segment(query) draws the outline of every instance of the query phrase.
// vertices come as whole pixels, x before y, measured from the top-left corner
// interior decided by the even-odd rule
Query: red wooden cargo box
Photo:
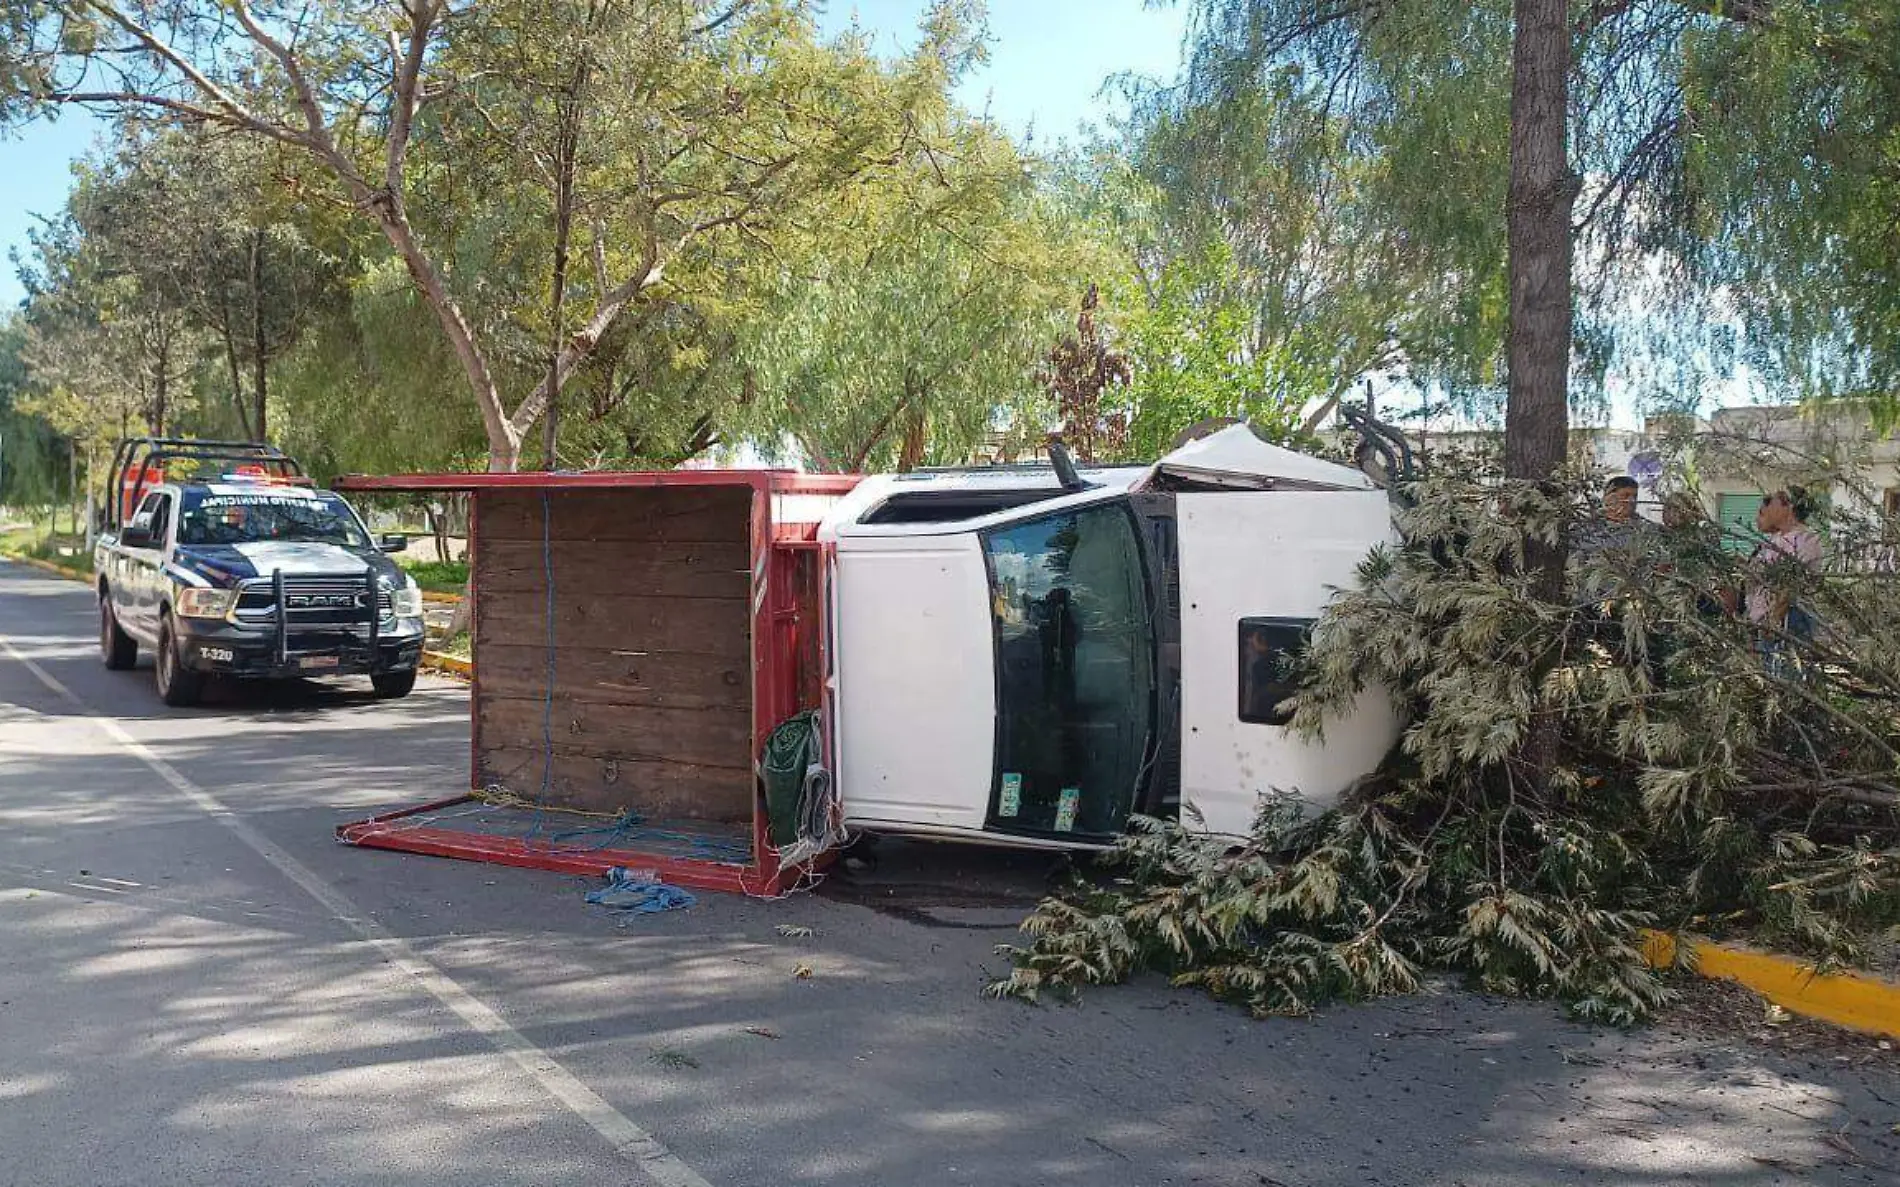
[[[676,886],[772,895],[792,886],[805,868],[782,868],[772,843],[756,764],[774,726],[821,702],[824,598],[816,529],[826,510],[857,479],[766,471],[695,471],[412,475],[344,478],[336,487],[353,492],[466,492],[469,496],[473,663],[469,792],[339,827],[340,840],[358,845],[588,874],[618,866],[651,871]]]

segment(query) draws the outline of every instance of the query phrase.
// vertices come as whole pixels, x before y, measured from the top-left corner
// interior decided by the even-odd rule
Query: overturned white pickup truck
[[[1358,563],[1393,531],[1388,493],[1362,472],[1267,444],[1241,424],[1189,443],[1151,466],[1074,470],[1058,452],[1054,465],[867,477],[829,509],[817,533],[828,558],[827,750],[845,823],[852,829],[1056,848],[1105,845],[1138,813],[1172,818],[1190,807],[1214,833],[1246,833],[1263,792],[1279,789],[1324,809],[1383,758],[1401,727],[1384,695],[1370,690],[1350,716],[1330,723],[1323,743],[1308,743],[1289,730],[1278,706],[1290,693],[1285,664],[1336,589],[1352,584]]]

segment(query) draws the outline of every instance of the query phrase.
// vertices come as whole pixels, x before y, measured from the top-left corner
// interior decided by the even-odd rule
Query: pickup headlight
[[[189,587],[179,591],[175,603],[176,613],[182,617],[216,619],[227,617],[235,605],[238,595],[237,590]]]
[[[399,618],[420,618],[423,614],[423,604],[422,591],[413,579],[405,576],[403,584],[392,591],[392,607],[394,615]]]

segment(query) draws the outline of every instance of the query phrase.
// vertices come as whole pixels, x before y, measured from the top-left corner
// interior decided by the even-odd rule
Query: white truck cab
[[[1134,813],[1195,819],[1215,834],[1246,834],[1263,792],[1288,791],[1323,810],[1383,759],[1401,728],[1386,696],[1370,689],[1352,714],[1328,724],[1323,741],[1305,742],[1290,731],[1278,707],[1291,690],[1286,663],[1335,590],[1353,584],[1357,564],[1393,531],[1387,493],[1362,472],[1265,443],[1240,424],[1190,443],[1152,465],[1067,471],[1039,465],[868,477],[834,506],[818,531],[829,562],[828,752],[847,828],[1060,849],[1109,845]]]

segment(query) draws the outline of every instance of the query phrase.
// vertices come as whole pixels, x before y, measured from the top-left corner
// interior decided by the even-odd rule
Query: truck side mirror
[[[399,553],[405,551],[408,545],[408,536],[399,534],[384,534],[378,538],[377,547],[382,553]]]
[[[151,548],[156,546],[154,534],[149,524],[129,524],[121,531],[120,545],[130,548]]]

